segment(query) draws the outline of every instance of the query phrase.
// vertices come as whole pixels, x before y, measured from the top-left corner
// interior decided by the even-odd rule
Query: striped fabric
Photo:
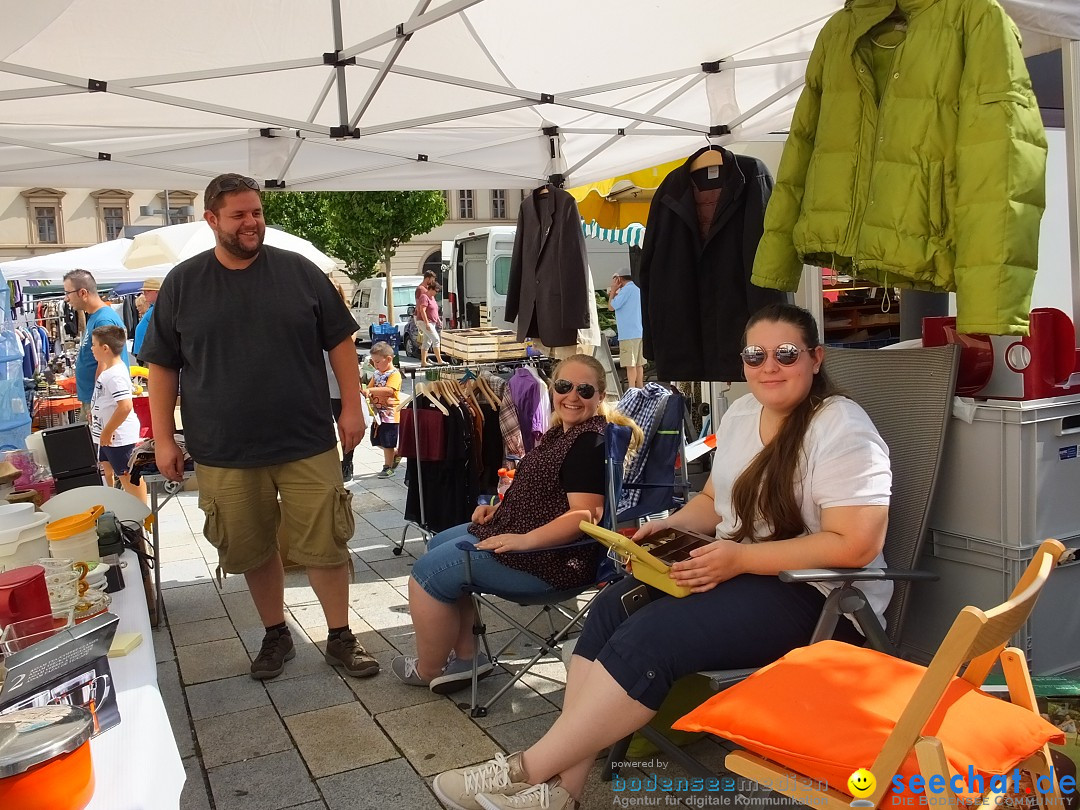
[[[608,229],[600,227],[594,219],[592,222],[587,224],[582,220],[582,229],[585,236],[616,244],[641,247],[646,229],[642,225],[635,223],[623,229]]]

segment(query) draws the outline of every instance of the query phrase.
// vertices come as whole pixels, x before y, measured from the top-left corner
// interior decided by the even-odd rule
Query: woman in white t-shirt
[[[646,524],[635,537],[639,540],[668,527],[715,535],[716,541],[692,552],[692,559],[672,565],[672,579],[693,592],[679,599],[627,578],[604,589],[594,603],[571,659],[562,713],[550,731],[526,752],[438,775],[433,785],[438,796],[461,808],[527,807],[533,799],[554,810],[573,808],[597,753],[650,722],[676,679],[700,670],[760,667],[809,641],[828,589],[779,581],[779,570],[881,565],[891,486],[888,449],[865,412],[855,402],[837,395],[824,370],[825,355],[813,317],[804,310],[787,304],[766,306],[748,319],[742,359],[750,394],[733,403],[719,424],[713,473],[701,492],[671,518]],[[892,593],[889,583],[858,583],[880,619]],[[852,622],[841,619],[835,637],[855,641],[861,638]],[[637,587],[645,592],[644,598],[622,598]]]

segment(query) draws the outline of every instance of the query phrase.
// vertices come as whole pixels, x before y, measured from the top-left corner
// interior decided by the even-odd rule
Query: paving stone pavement
[[[382,453],[366,444],[356,452],[353,491],[357,528],[349,545],[357,574],[350,588],[351,627],[384,668],[376,678],[353,679],[326,665],[322,656],[326,630],[321,611],[302,571],[287,572],[286,613],[298,652],[281,677],[264,683],[249,678],[247,668],[261,641],[262,629],[242,577],[227,577],[220,588],[214,581],[215,553],[202,537],[203,517],[197,506],[197,493],[184,493],[167,504],[161,515],[166,621],[154,632],[159,684],[188,777],[181,800],[181,810],[358,810],[362,808],[437,810],[442,806],[430,789],[431,778],[441,770],[484,761],[497,752],[517,750],[537,740],[558,716],[566,673],[560,662],[544,663],[537,676],[524,679],[482,720],[469,717],[466,693],[444,697],[398,683],[388,670],[393,655],[415,652],[405,588],[411,564],[424,550],[415,527],[401,557],[392,553],[404,525],[404,467],[391,480],[378,479]],[[600,808],[618,806],[629,794],[613,792],[595,767],[582,806]],[[653,794],[653,804],[668,807],[701,806],[684,790],[677,795]],[[718,766],[724,752],[713,742],[701,741],[689,750]],[[508,639],[506,622],[491,615],[487,624],[494,640]],[[677,766],[655,758],[653,772],[668,776],[682,775]],[[481,697],[491,695],[508,677],[486,680]],[[641,769],[632,769],[626,777],[644,777]],[[512,649],[524,653],[521,641]]]

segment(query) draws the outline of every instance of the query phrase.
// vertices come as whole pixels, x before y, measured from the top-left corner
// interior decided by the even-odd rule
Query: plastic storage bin
[[[1017,402],[998,401],[978,403],[972,424],[954,417],[949,426],[929,527],[936,531],[1024,548],[1036,548],[1044,539],[1080,537],[1080,395],[1060,398]]]
[[[376,343],[381,341],[389,344],[396,354],[398,353],[400,340],[400,334],[396,326],[392,324],[377,324],[372,327],[372,347]]]
[[[101,562],[96,528],[97,520],[104,512],[103,506],[97,505],[87,511],[53,521],[46,524],[46,534],[49,541],[51,557],[71,559],[76,562]]]
[[[937,649],[959,611],[969,604],[986,610],[1006,600],[1033,556],[1037,547],[1018,547],[934,531],[918,567],[936,574],[941,578],[935,582],[916,582],[913,587],[901,643],[906,656],[926,663]],[[1080,616],[1076,596],[1080,590],[1080,541],[1079,536],[1060,540],[1073,554],[1072,561],[1058,566],[1052,573],[1028,621],[1013,638],[1012,645],[1024,650],[1033,675],[1049,675],[1080,671]]]
[[[39,558],[49,556],[49,544],[45,529],[49,517],[43,512],[33,512],[33,505],[29,504],[31,511],[19,522],[9,521],[0,525],[0,569],[11,569],[31,564]]]

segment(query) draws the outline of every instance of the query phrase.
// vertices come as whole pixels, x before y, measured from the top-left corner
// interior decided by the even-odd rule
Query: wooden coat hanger
[[[691,172],[710,167],[723,165],[723,156],[719,147],[715,146],[710,143],[709,148],[697,156],[691,163],[689,168]]]

